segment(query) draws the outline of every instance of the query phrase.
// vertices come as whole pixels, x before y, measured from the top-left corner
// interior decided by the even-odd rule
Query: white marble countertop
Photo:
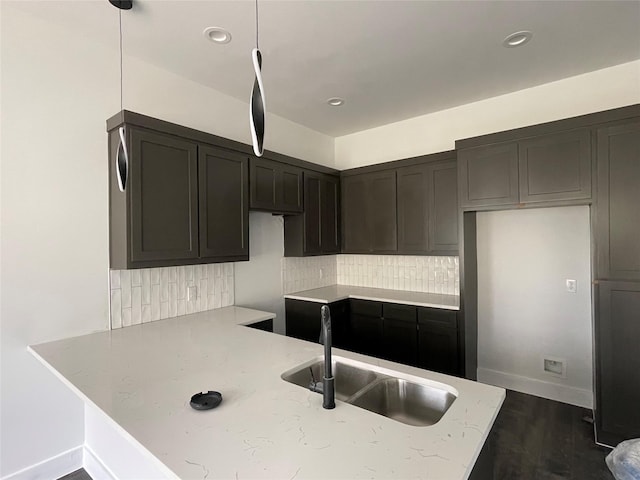
[[[349,298],[396,303],[453,310],[459,310],[460,299],[458,295],[438,294],[395,290],[376,288],[341,285],[332,285],[330,286],[296,292],[284,295],[285,298],[315,302],[322,303],[330,303]]]
[[[489,432],[505,396],[503,389],[335,349],[334,354],[401,372],[415,380],[443,382],[459,393],[458,397],[438,424],[426,427],[410,426],[339,401],[334,410],[323,410],[321,395],[281,380],[282,373],[323,353],[320,345],[241,326],[273,317],[273,314],[237,307],[220,309],[28,347],[31,352],[86,401],[96,406],[127,432],[162,465],[168,475],[183,479],[229,479],[263,478],[267,479],[397,478],[462,479],[468,476]],[[192,394],[210,389],[223,392],[223,403],[213,411],[195,411],[188,404]]]

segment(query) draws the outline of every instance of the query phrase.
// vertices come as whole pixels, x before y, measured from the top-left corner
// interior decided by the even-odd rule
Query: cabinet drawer
[[[351,313],[359,315],[371,316],[381,318],[382,316],[382,303],[378,302],[365,300],[351,299],[350,304]]]
[[[418,308],[418,320],[420,324],[436,324],[453,328],[457,328],[457,311],[431,308]]]
[[[383,306],[383,317],[386,319],[402,321],[416,323],[416,307],[408,305],[399,304],[385,303]]]

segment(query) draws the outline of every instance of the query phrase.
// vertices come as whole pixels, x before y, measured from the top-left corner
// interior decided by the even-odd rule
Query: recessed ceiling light
[[[530,41],[533,35],[531,31],[521,31],[510,34],[506,37],[503,42],[503,46],[508,48],[512,48],[520,46]]]
[[[327,101],[328,104],[332,106],[340,106],[344,104],[345,103],[344,99],[337,97],[332,97],[334,98],[329,98]]]
[[[232,38],[231,34],[226,30],[222,28],[218,27],[207,27],[203,32],[204,36],[210,40],[215,43],[221,44],[225,44],[230,42]]]
[[[529,31],[520,31],[511,34],[505,38],[503,42],[503,46],[510,48],[518,47],[523,45],[530,41],[533,35],[533,33]]]

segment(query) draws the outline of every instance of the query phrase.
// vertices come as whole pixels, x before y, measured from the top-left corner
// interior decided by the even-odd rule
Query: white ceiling
[[[640,58],[640,1],[283,1],[259,0],[260,26],[260,47],[263,53],[263,71],[268,111],[334,137],[557,80]],[[124,52],[247,102],[253,78],[249,53],[255,42],[254,3],[249,1],[134,0],[134,9],[123,12]],[[105,43],[117,43],[117,11],[106,0],[19,2],[18,7]],[[232,43],[218,46],[205,39],[201,32],[208,26],[221,26],[233,33]],[[519,48],[503,48],[502,41],[508,34],[521,30],[532,30],[534,40]],[[343,107],[329,107],[325,100],[336,95],[347,100]]]

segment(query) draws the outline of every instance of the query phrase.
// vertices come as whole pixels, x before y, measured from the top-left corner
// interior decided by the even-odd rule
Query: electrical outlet
[[[574,279],[566,279],[566,288],[567,292],[572,293],[576,293],[577,291],[577,281]]]
[[[187,301],[197,300],[197,286],[193,285],[195,286],[189,286],[187,289]]]
[[[543,356],[543,371],[546,373],[551,374],[558,377],[566,378],[566,359],[550,356]]]

